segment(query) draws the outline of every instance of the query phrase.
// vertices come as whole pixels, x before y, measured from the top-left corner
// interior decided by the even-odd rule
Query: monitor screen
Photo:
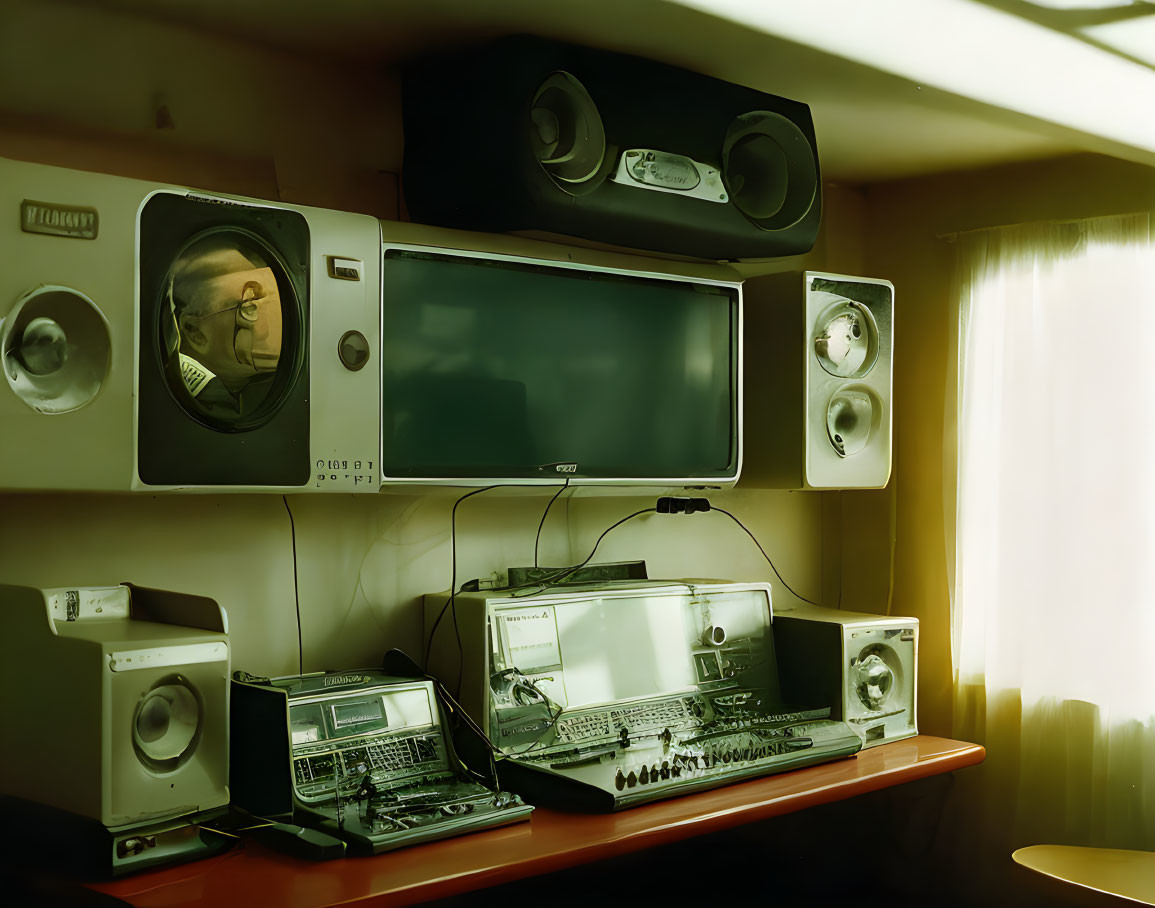
[[[386,478],[570,478],[664,480],[735,478],[738,461],[738,380],[739,297],[737,287],[500,259],[390,249],[385,252],[383,275],[383,471]]]

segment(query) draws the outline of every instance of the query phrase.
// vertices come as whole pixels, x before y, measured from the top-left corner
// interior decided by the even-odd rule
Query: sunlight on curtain
[[[989,751],[984,796],[1013,845],[1047,842],[1155,849],[1155,256],[1146,215],[1002,228],[960,236],[958,449],[953,608],[956,686],[955,734],[985,743]]]

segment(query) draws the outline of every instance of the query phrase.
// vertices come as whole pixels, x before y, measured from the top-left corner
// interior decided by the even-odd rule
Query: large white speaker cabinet
[[[0,489],[100,491],[167,489],[231,491],[376,491],[379,486],[379,429],[380,233],[377,220],[368,216],[245,199],[104,175],[0,159],[0,239],[7,263],[0,271],[0,425]]]
[[[806,489],[883,488],[891,472],[894,326],[894,285],[885,280],[806,271],[781,273],[748,280],[744,285],[745,311],[744,462],[742,484],[751,487]]]
[[[823,702],[835,707],[831,717],[843,719],[862,739],[864,747],[899,740],[916,735],[918,619],[907,617],[881,616],[806,605],[774,613],[773,626],[776,655],[778,660],[783,696],[798,702]]]
[[[0,585],[0,620],[5,625],[6,654],[0,665],[5,720],[15,737],[0,752],[0,795],[62,811],[61,828],[80,828],[87,819],[110,832],[122,864],[203,851],[201,841],[187,830],[197,817],[228,804],[228,712],[230,652],[225,611],[211,599],[123,585],[114,587],[42,589]]]

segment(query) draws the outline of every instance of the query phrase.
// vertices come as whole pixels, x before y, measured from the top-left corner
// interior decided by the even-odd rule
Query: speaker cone
[[[841,457],[847,457],[858,453],[866,447],[873,431],[879,425],[881,405],[870,392],[859,388],[850,387],[839,390],[831,398],[827,408],[827,430],[830,443]]]
[[[132,735],[134,750],[141,763],[155,772],[169,772],[184,764],[194,753],[199,742],[201,726],[201,710],[198,696],[187,680],[179,676],[172,676],[162,680],[144,695],[137,705],[133,720]]]
[[[873,644],[863,649],[855,661],[852,670],[852,681],[855,691],[862,705],[872,711],[879,711],[883,709],[891,695],[901,689],[903,683],[901,662],[894,650],[884,644]]]
[[[728,130],[723,147],[723,177],[733,203],[753,223],[765,230],[780,230],[792,226],[808,213],[816,199],[818,184],[817,167],[810,142],[795,123],[780,115],[769,111],[754,111],[737,117]]]
[[[817,320],[813,340],[814,352],[826,373],[839,377],[863,377],[873,368],[878,356],[878,328],[872,312],[867,306],[848,300],[842,300],[823,311]]]
[[[48,414],[61,414],[79,409],[95,398],[108,374],[111,358],[110,330],[102,314],[93,301],[83,294],[65,287],[47,285],[38,288],[21,299],[0,327],[0,352],[6,379],[13,390],[31,409]]]
[[[606,143],[604,128],[596,105],[582,84],[568,72],[553,72],[539,87],[533,98],[530,112],[531,126],[531,143],[538,162],[549,176],[560,184],[582,184],[592,179],[599,173],[605,157]]]

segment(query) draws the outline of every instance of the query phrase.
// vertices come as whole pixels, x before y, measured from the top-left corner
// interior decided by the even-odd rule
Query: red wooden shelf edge
[[[142,908],[173,908],[198,905],[227,906],[275,904],[293,908],[319,908],[326,905],[401,906],[471,891],[733,827],[974,765],[986,758],[980,745],[922,735],[863,751],[855,757],[651,804],[614,814],[593,815],[569,814],[538,808],[529,822],[410,848],[375,857],[313,863],[292,859],[249,842],[224,856],[189,865],[91,886]]]

